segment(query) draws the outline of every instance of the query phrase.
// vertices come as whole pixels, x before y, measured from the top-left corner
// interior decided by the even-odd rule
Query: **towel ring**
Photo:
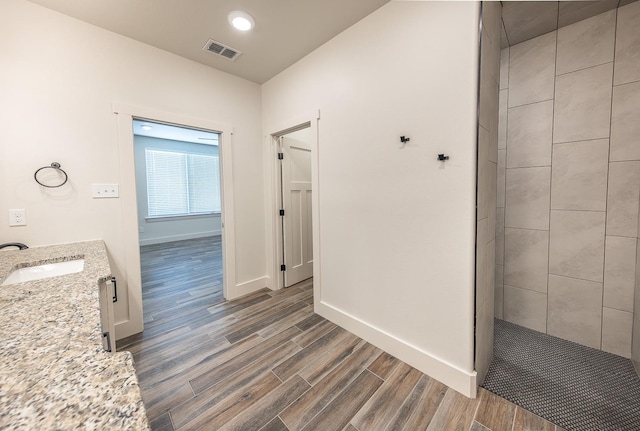
[[[56,162],[52,162],[50,166],[45,166],[37,170],[34,174],[34,178],[36,182],[40,185],[44,187],[51,188],[55,188],[60,187],[65,184],[68,180],[68,176],[66,172],[62,169],[60,163]],[[45,169],[53,169],[60,172],[64,175],[64,180],[62,183],[55,185],[48,185],[44,184],[40,181],[39,181],[37,176],[40,171]]]

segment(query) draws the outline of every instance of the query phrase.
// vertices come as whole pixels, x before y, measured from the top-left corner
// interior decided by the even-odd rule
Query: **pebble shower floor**
[[[640,431],[640,381],[630,360],[496,319],[494,341],[494,357],[482,387],[570,431]]]

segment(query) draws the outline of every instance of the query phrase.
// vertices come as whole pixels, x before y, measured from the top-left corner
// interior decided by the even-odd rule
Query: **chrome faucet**
[[[29,249],[28,248],[28,246],[22,243],[19,243],[15,242],[13,243],[8,243],[0,244],[0,249],[2,249],[8,247],[17,247],[21,250]]]

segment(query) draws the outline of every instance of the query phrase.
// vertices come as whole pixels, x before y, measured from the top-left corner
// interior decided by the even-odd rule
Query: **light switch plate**
[[[92,184],[92,198],[119,198],[119,184]]]

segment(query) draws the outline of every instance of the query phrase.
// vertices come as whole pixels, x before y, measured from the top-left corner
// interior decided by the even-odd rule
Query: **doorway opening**
[[[224,299],[234,299],[242,294],[242,286],[236,286],[235,261],[235,238],[233,176],[233,154],[231,150],[233,135],[233,126],[200,118],[126,104],[114,103],[113,109],[117,119],[118,141],[118,150],[120,162],[120,206],[122,213],[122,252],[120,258],[115,260],[114,271],[118,279],[118,288],[123,300],[114,305],[116,337],[118,341],[134,336],[140,338],[144,328],[140,252],[138,202],[136,188],[135,152],[134,137],[134,119],[149,122],[151,127],[164,125],[217,134],[219,167],[221,252],[222,267],[224,271],[222,285]],[[144,332],[166,331],[167,327],[161,325],[151,331]]]
[[[174,320],[182,311],[193,313],[194,306],[205,309],[223,301],[222,206],[222,194],[220,172],[220,133],[149,121],[135,118],[133,122],[134,150],[143,309],[143,320],[148,330],[165,321],[168,314]]]
[[[277,151],[276,179],[277,183],[277,206],[280,219],[277,225],[277,250],[276,255],[280,259],[279,268],[282,275],[279,287],[288,287],[313,277],[312,169],[312,129],[310,123],[305,123],[277,134],[272,135]]]

